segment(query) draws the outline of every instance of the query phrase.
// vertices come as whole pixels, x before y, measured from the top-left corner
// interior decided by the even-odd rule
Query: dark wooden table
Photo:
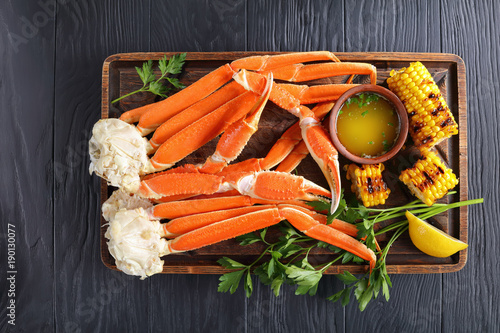
[[[500,143],[499,130],[500,24],[493,21],[500,16],[500,3],[493,1],[330,1],[235,1],[45,0],[39,1],[17,0],[0,3],[0,101],[1,105],[0,206],[0,288],[1,292],[0,331],[136,332],[169,331],[294,332],[423,331],[498,332],[500,328],[499,288],[498,241]],[[101,263],[99,239],[99,179],[88,174],[89,160],[87,150],[90,130],[100,116],[101,69],[104,58],[114,53],[141,51],[304,51],[308,50],[438,52],[459,54],[467,65],[469,176],[469,198],[485,197],[485,204],[469,208],[469,257],[466,267],[457,273],[425,275],[395,275],[388,304],[381,296],[361,314],[353,301],[345,308],[324,299],[343,287],[334,276],[324,276],[316,296],[295,296],[293,287],[284,287],[278,299],[254,278],[254,295],[247,300],[241,287],[234,295],[217,293],[218,275],[156,275],[144,281],[108,269]],[[13,280],[7,266],[8,242],[13,230],[15,241],[15,272]],[[8,324],[9,303],[15,299],[15,326]],[[15,297],[7,295],[14,285]]]

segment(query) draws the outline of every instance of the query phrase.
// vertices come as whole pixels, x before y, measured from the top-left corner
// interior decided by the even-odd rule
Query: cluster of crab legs
[[[249,57],[236,60],[215,70],[179,92],[162,101],[125,112],[119,119],[100,120],[120,122],[119,126],[135,131],[134,135],[143,136],[145,153],[140,157],[132,157],[142,163],[133,176],[125,175],[122,182],[112,183],[139,197],[155,202],[144,211],[149,220],[171,220],[155,228],[155,236],[163,240],[156,256],[192,250],[270,226],[286,220],[306,235],[344,249],[368,261],[371,270],[377,261],[374,252],[356,239],[357,230],[354,225],[338,220],[326,225],[326,216],[315,211],[304,202],[331,197],[331,212],[337,208],[340,197],[340,183],[338,154],[321,122],[340,95],[354,86],[351,82],[354,75],[369,75],[372,84],[376,84],[376,69],[371,64],[340,62],[333,53],[323,51]],[[257,131],[260,117],[268,100],[298,117],[298,122],[290,127],[274,145],[265,158],[255,158],[231,164],[239,155],[252,135]],[[117,167],[110,160],[122,167],[131,156],[124,151],[123,139],[107,138],[107,149],[91,139],[91,155],[100,160],[93,161],[90,169],[109,181],[108,173]],[[302,177],[289,173],[310,153],[325,176],[330,188],[326,189]],[[201,165],[186,164],[174,167],[179,161],[221,134],[215,152]],[[351,75],[347,84],[299,85],[274,81],[304,82],[339,75]],[[114,257],[117,262],[124,260],[129,268],[141,260]],[[117,147],[119,158],[104,156],[113,146]],[[140,209],[122,202],[115,209]],[[145,276],[158,272],[149,270]],[[305,105],[317,104],[311,109]],[[131,144],[137,146],[137,138]],[[109,216],[110,224],[115,216]]]

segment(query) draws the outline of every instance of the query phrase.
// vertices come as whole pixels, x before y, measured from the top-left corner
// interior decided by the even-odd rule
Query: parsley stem
[[[383,234],[394,229],[396,229],[407,224],[408,223],[407,220],[402,220],[404,221],[399,221],[391,224],[384,228],[376,232],[375,235],[376,236]]]
[[[457,202],[437,207],[418,217],[421,219],[427,219],[431,217],[441,213],[449,209],[457,208],[463,206],[467,206],[467,205],[483,203],[485,199],[481,198],[479,199],[475,199],[459,202]]]
[[[254,262],[249,265],[248,265],[246,269],[249,269],[257,263],[265,254],[269,252],[269,250],[273,248],[275,244],[272,244],[268,246]]]
[[[111,104],[113,104],[121,100],[122,99],[134,94],[138,93],[139,92],[145,91],[147,90],[145,86],[143,86],[143,87],[135,91],[131,92],[116,99],[111,102]]]
[[[299,251],[299,253],[290,260],[289,263],[291,263],[297,259],[299,257],[305,253],[303,252],[307,252],[306,256],[306,258],[310,250],[314,247],[316,246],[314,245],[308,248],[303,248],[303,249]]]
[[[388,253],[390,248],[395,241],[408,229],[408,225],[402,225],[392,236],[391,238],[382,252],[382,254],[380,259],[385,265],[385,259]]]
[[[423,220],[427,219],[434,216],[451,209],[459,207],[468,205],[481,203],[484,201],[482,197],[479,199],[475,199],[459,202],[448,204],[434,204],[434,206],[413,210],[410,212],[415,213],[425,213],[417,217]],[[407,220],[397,222],[393,223],[386,227],[380,230],[375,233],[376,236],[405,225],[408,223]],[[405,215],[405,212],[394,214],[389,217],[389,218],[393,218],[403,216]],[[378,222],[388,219],[388,217],[377,221]]]
[[[319,268],[321,266],[326,265],[326,266],[321,269],[322,274],[326,269],[325,268],[325,267],[327,268],[337,261],[343,258],[344,256],[347,252],[344,252],[336,258],[328,263],[324,264],[320,264],[316,266],[315,267],[315,268]]]

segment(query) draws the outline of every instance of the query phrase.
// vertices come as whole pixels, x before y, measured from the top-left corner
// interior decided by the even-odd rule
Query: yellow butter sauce
[[[375,93],[361,93],[355,95],[347,100],[341,108],[337,117],[337,133],[340,141],[349,152],[361,157],[375,157],[383,154],[391,149],[397,139],[399,132],[399,118],[391,103],[381,96]]]

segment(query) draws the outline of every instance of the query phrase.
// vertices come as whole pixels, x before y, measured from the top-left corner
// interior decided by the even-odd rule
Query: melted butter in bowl
[[[397,97],[390,91],[380,86],[374,85],[361,85],[349,90],[340,97],[332,110],[330,118],[330,130],[332,141],[342,155],[355,162],[363,164],[374,164],[383,162],[393,157],[401,148],[406,140],[408,129],[408,118],[405,107]]]
[[[357,156],[370,158],[382,155],[389,151],[394,146],[399,134],[399,117],[392,104],[382,96],[378,94],[369,92],[356,94],[349,98],[342,106],[337,116],[337,134],[341,143],[346,147],[346,149]]]

